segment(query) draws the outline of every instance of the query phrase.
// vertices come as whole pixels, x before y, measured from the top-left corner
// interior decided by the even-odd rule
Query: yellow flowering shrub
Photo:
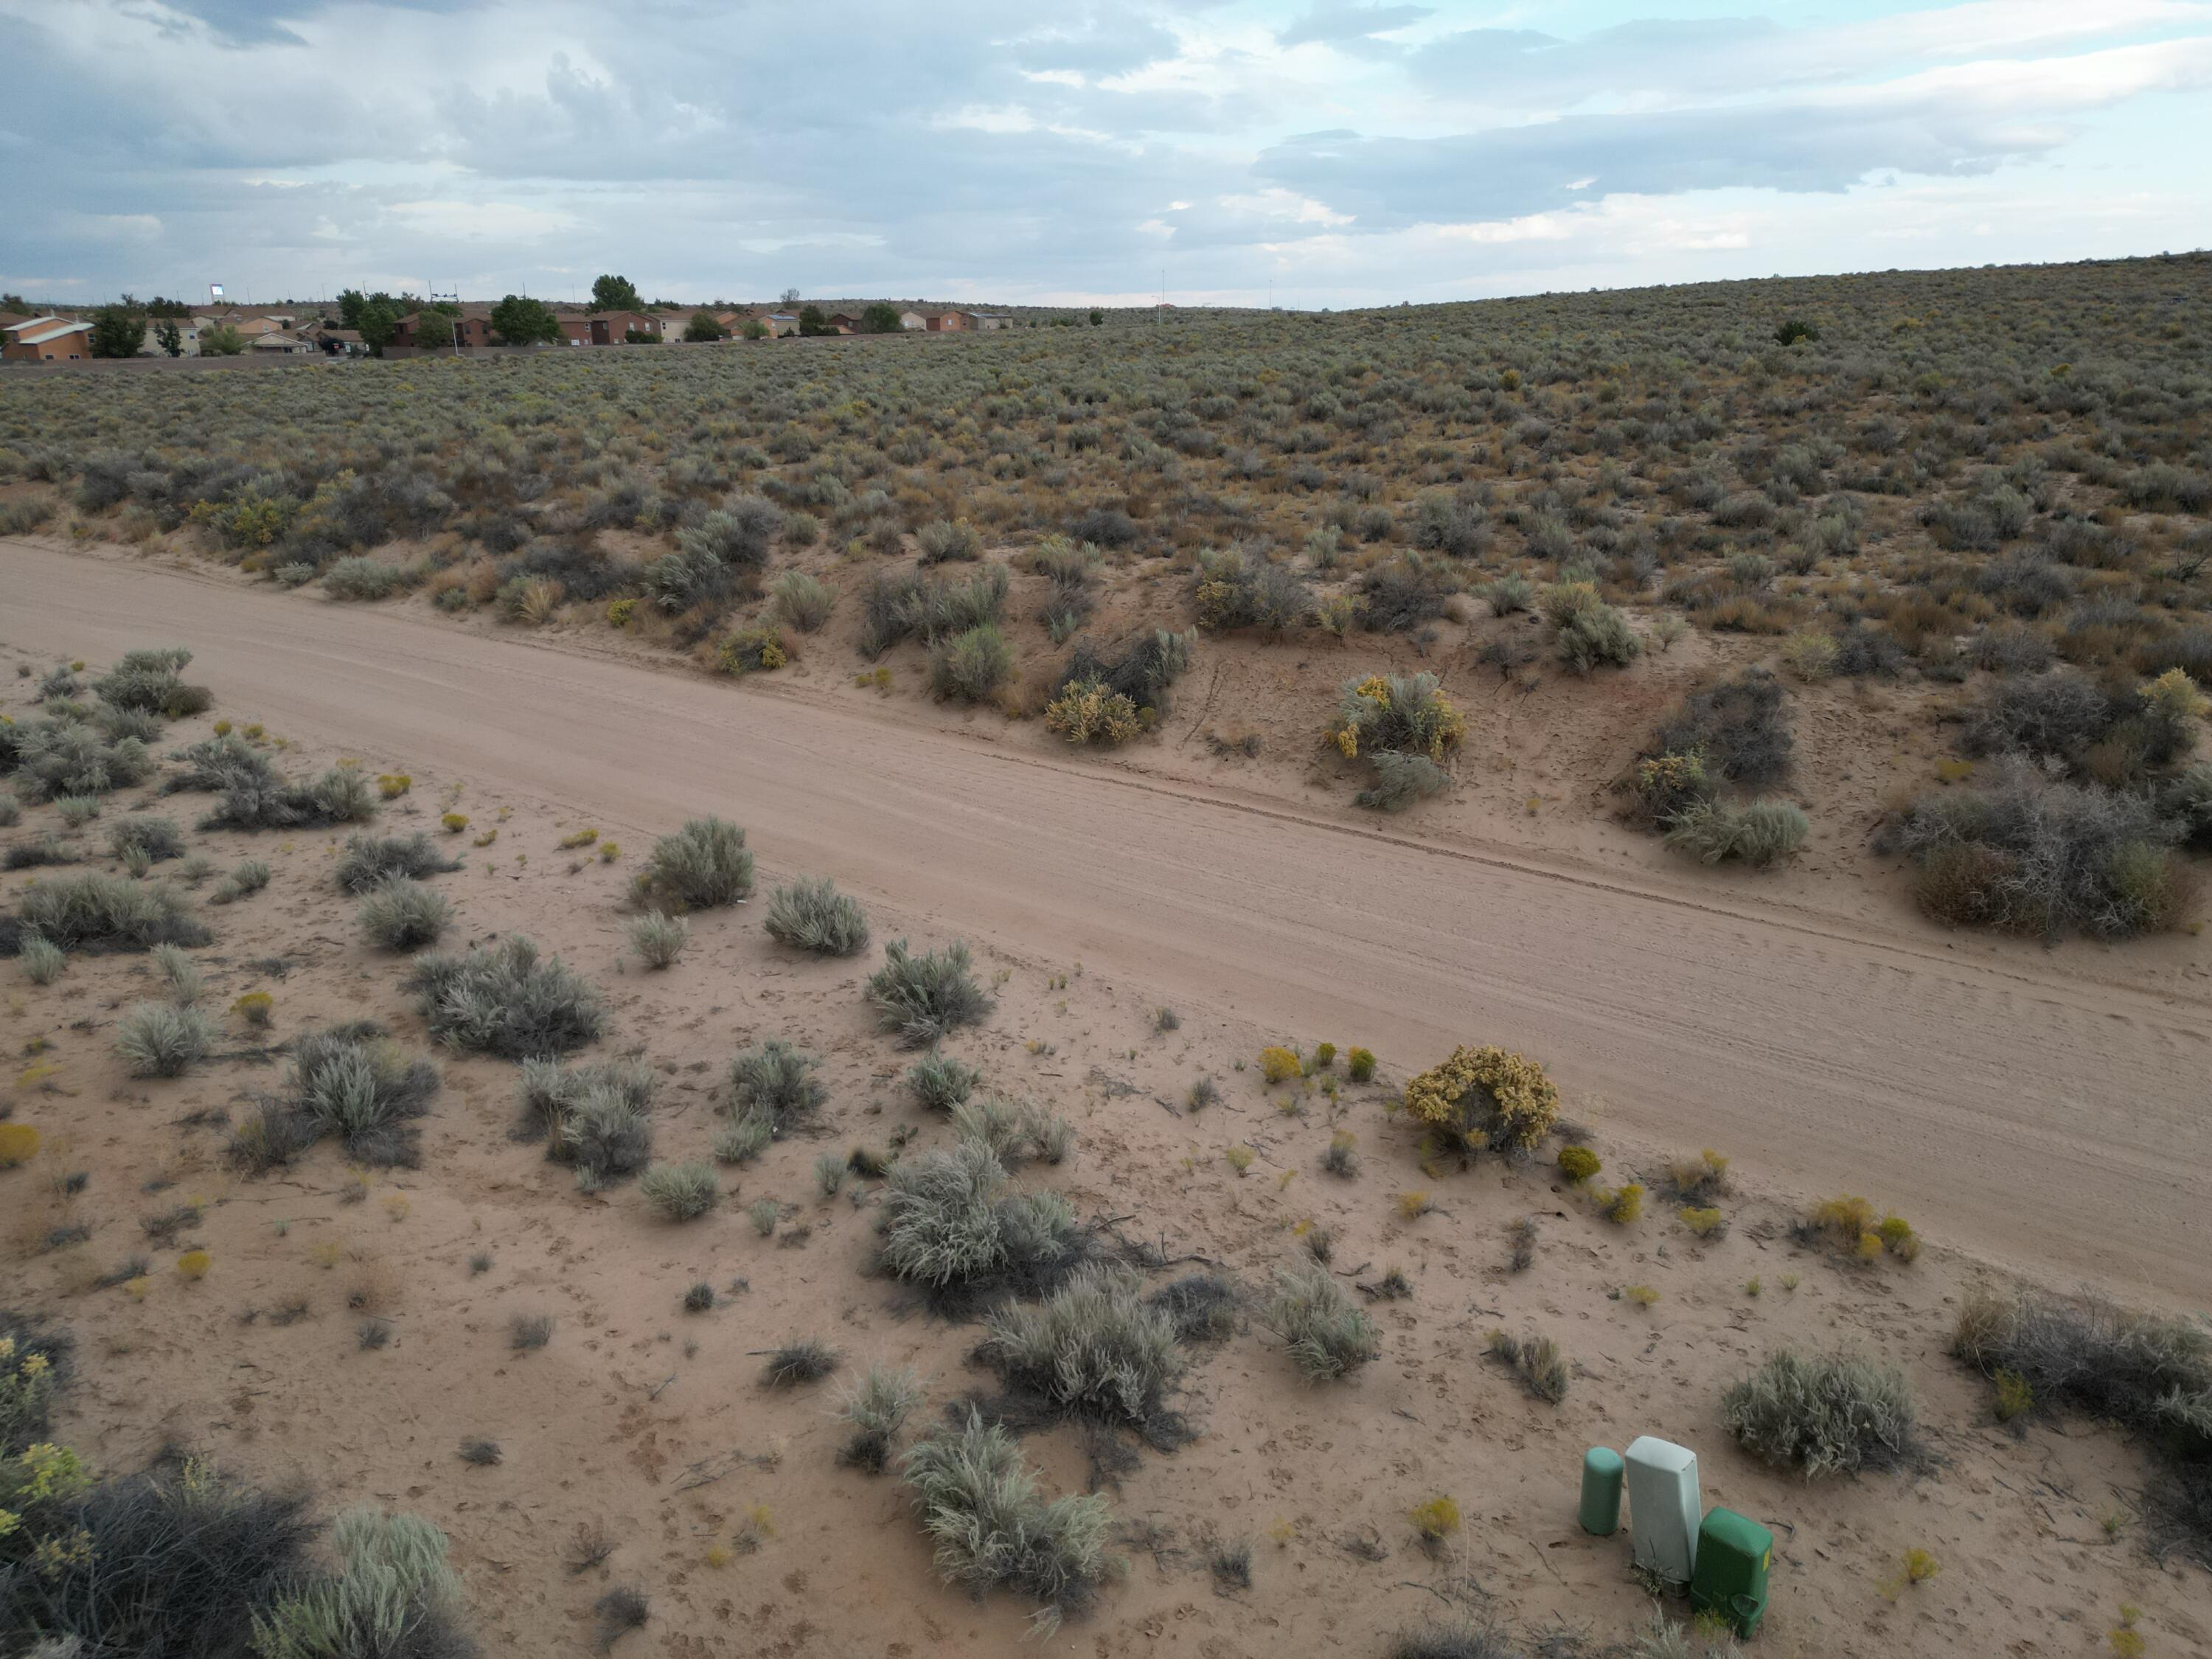
[[[459,834],[466,830],[471,821],[467,815],[457,812],[448,812],[441,816],[441,823],[447,833]]]
[[[1114,691],[1097,678],[1072,682],[1045,708],[1045,726],[1076,746],[1094,743],[1115,747],[1136,737],[1143,727],[1135,702],[1126,695]]]
[[[1353,1082],[1364,1084],[1372,1079],[1376,1068],[1376,1058],[1371,1051],[1363,1047],[1355,1046],[1348,1051],[1346,1060],[1348,1074]]]
[[[411,789],[411,776],[408,775],[387,774],[378,776],[377,784],[380,796],[386,800],[394,799],[404,795]]]
[[[756,671],[769,672],[785,666],[790,658],[780,631],[767,624],[758,624],[731,635],[722,644],[717,659],[717,667],[723,673],[739,675]]]
[[[0,1123],[0,1168],[13,1168],[27,1162],[38,1152],[42,1140],[39,1131],[30,1125],[13,1122]]]
[[[1405,1106],[1413,1118],[1447,1137],[1465,1143],[1484,1139],[1495,1150],[1534,1148],[1548,1133],[1560,1109],[1558,1089],[1538,1063],[1491,1044],[1477,1048],[1458,1047],[1447,1060],[1412,1079],[1406,1088]]]
[[[1459,1530],[1462,1522],[1462,1511],[1454,1498],[1442,1495],[1418,1506],[1411,1511],[1410,1517],[1417,1532],[1426,1542],[1438,1542]]]
[[[635,597],[625,597],[611,601],[607,611],[607,619],[613,627],[619,629],[626,627],[631,620],[637,608],[638,601]]]
[[[1285,1081],[1303,1075],[1304,1066],[1298,1056],[1293,1050],[1279,1044],[1262,1048],[1258,1056],[1258,1061],[1264,1080],[1271,1085]]]
[[[1373,675],[1346,685],[1328,736],[1347,760],[1382,750],[1420,755],[1438,764],[1464,739],[1465,716],[1443,693],[1435,674],[1420,673],[1408,676]]]
[[[211,1267],[211,1255],[205,1249],[193,1249],[180,1255],[176,1265],[179,1274],[190,1281],[197,1281],[205,1277]]]
[[[1598,1173],[1602,1166],[1600,1158],[1589,1148],[1579,1146],[1568,1146],[1562,1148],[1558,1155],[1557,1164],[1562,1175],[1566,1180],[1577,1184],[1586,1181]]]
[[[252,1027],[264,1027],[269,1024],[274,1000],[270,993],[257,991],[240,995],[232,1005],[231,1012]]]
[[[2186,671],[2174,666],[2146,683],[2139,689],[2139,696],[2149,712],[2181,727],[2204,717],[2212,707]]]

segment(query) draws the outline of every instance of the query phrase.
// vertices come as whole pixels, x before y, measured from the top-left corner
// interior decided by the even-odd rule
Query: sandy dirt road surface
[[[2095,1280],[2126,1297],[2212,1301],[2212,1000],[2129,987],[2112,956],[1956,949],[1900,915],[1894,927],[1764,904],[1757,881],[1660,889],[1474,842],[1424,841],[1419,818],[1388,823],[1144,777],[1047,750],[1035,728],[979,720],[972,735],[591,653],[527,636],[492,638],[405,610],[341,605],[175,570],[0,543],[0,639],[30,651],[101,658],[147,643],[188,642],[225,708],[284,732],[526,791],[633,838],[710,810],[744,823],[767,869],[828,873],[932,940],[957,933],[1085,969],[1170,1006],[1212,1009],[1290,1040],[1358,1041],[1407,1068],[1431,1063],[1458,1041],[1493,1041],[1544,1058],[1578,1109],[1656,1147],[1726,1147],[1752,1180],[1866,1195],[1910,1217],[1932,1238],[2057,1281]]]

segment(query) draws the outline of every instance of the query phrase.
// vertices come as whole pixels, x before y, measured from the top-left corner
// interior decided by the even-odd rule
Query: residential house
[[[994,331],[1012,328],[1014,319],[1010,314],[974,312],[966,314],[969,319],[969,326],[977,331]]]
[[[966,331],[972,326],[968,313],[956,310],[933,310],[927,314],[926,326],[927,331]]]
[[[766,325],[772,338],[795,335],[799,332],[799,320],[797,313],[777,309],[767,313],[760,319]]]
[[[861,321],[860,315],[841,311],[828,314],[825,320],[828,327],[841,335],[851,335],[859,332]]]
[[[261,332],[249,339],[247,349],[256,355],[281,355],[316,356],[319,349],[313,342],[300,334],[280,329]]]
[[[32,319],[8,325],[0,337],[0,357],[9,361],[44,362],[90,359],[92,323],[50,315]]]
[[[910,331],[925,331],[928,325],[928,319],[921,311],[909,307],[902,309],[899,313],[899,321],[901,329]]]
[[[433,352],[451,352],[456,345],[466,349],[487,347],[494,343],[488,307],[478,306],[473,308],[465,306],[458,317],[449,313],[410,313],[398,320],[390,346]]]
[[[307,337],[325,354],[334,356],[367,356],[370,349],[358,331],[326,325],[316,325],[307,331]]]

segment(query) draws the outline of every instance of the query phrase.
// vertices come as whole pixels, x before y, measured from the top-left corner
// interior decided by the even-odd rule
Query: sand
[[[415,780],[380,828],[432,830],[447,799],[500,839],[440,882],[470,939],[526,930],[608,991],[615,1018],[603,1054],[640,1052],[660,1071],[659,1154],[703,1154],[724,1067],[740,1044],[781,1035],[825,1056],[826,1127],[733,1172],[720,1211],[685,1228],[654,1222],[628,1185],[592,1197],[509,1135],[514,1068],[450,1056],[418,1169],[357,1179],[331,1147],[258,1181],[225,1170],[219,1121],[283,1076],[270,1042],[363,1013],[422,1044],[398,959],[368,949],[329,873],[334,836],[195,835],[194,851],[270,860],[269,892],[208,913],[210,1004],[259,988],[276,999],[272,1036],[227,1022],[224,1054],[184,1080],[133,1082],[111,1054],[113,1020],[153,986],[142,957],[84,957],[45,989],[3,968],[11,1050],[43,1037],[57,1073],[14,1100],[50,1145],[0,1185],[19,1256],[12,1296],[76,1328],[84,1361],[61,1427],[107,1467],[129,1467],[173,1437],[252,1478],[419,1510],[448,1529],[489,1652],[583,1652],[593,1599],[614,1582],[641,1585],[655,1616],[618,1654],[1364,1654],[1453,1606],[1619,1640],[1648,1616],[1621,1540],[1588,1540],[1572,1524],[1580,1449],[1654,1431],[1700,1450],[1707,1497],[1773,1522],[1783,1540],[1765,1652],[2062,1655],[2090,1650],[2130,1603],[2155,1654],[2212,1644],[2205,1575],[2148,1561],[2129,1516],[2143,1466],[2112,1434],[2080,1423],[2008,1431],[1945,1346],[1958,1297],[1999,1268],[2171,1305],[2205,1299],[2205,1002],[2169,959],[1956,939],[1829,890],[1576,857],[1412,817],[1381,824],[1265,770],[1071,758],[1035,726],[948,719],[823,684],[714,682],[586,649],[573,637],[489,635],[408,609],[351,609],[166,568],[9,545],[0,550],[0,666],[185,641],[218,714],[283,735],[288,770],[345,757]],[[1196,1355],[1186,1401],[1200,1438],[1122,1477],[1128,1570],[1088,1620],[1024,1644],[1024,1606],[940,1587],[895,1481],[836,1468],[832,1390],[764,1391],[753,1352],[799,1334],[929,1373],[932,1412],[989,1379],[966,1362],[976,1333],[917,1315],[869,1274],[873,1188],[817,1195],[814,1157],[911,1125],[925,1146],[947,1137],[896,1084],[906,1060],[871,1025],[860,983],[874,960],[813,962],[764,939],[756,904],[701,916],[684,962],[651,976],[625,958],[623,873],[655,836],[706,810],[748,824],[764,880],[830,874],[868,905],[878,939],[972,939],[998,1010],[950,1047],[1077,1123],[1075,1163],[1030,1174],[1173,1255],[1217,1262],[1249,1285],[1303,1256],[1300,1223],[1329,1227],[1347,1284],[1402,1266],[1414,1295],[1375,1304],[1384,1358],[1346,1386],[1308,1389],[1256,1325]],[[1728,1237],[1698,1242],[1662,1206],[1621,1230],[1543,1166],[1425,1174],[1383,1103],[1407,1074],[1476,1039],[1542,1056],[1616,1178],[1708,1145],[1735,1157]],[[1941,1460],[1923,1471],[1809,1486],[1735,1452],[1718,1421],[1725,1385],[1779,1344],[1854,1344],[1906,1368]],[[1930,1243],[1917,1264],[1850,1267],[1787,1237],[1806,1196],[1849,1188],[1911,1217]],[[1378,1083],[1294,1097],[1235,1066],[1267,1042],[1374,1048]],[[1554,1334],[1578,1364],[1559,1407],[1529,1400],[1484,1352],[1494,1327]],[[204,1205],[137,1297],[86,1281],[142,1243],[137,1220],[184,1198]],[[1406,1512],[1438,1493],[1458,1499],[1466,1526],[1437,1559],[1417,1547]],[[1254,1543],[1253,1589],[1220,1595],[1201,1559],[1208,1537]],[[1080,1437],[1062,1429],[1029,1441],[1054,1490],[1085,1484]],[[605,1565],[572,1575],[563,1557],[587,1522],[618,1540]],[[1338,1182],[1318,1162],[1335,1127],[1358,1134],[1361,1176]],[[508,1320],[543,1310],[557,1322],[543,1352],[511,1352]],[[1534,1267],[1508,1272],[1507,1228],[1532,1214],[1542,1231]],[[556,844],[586,825],[626,849],[611,865]],[[786,1208],[777,1238],[757,1236],[744,1207],[765,1194]],[[703,1278],[726,1292],[714,1312],[684,1314],[683,1291]],[[1202,1072],[1225,1097],[1196,1117],[1179,1104]],[[1908,1548],[1942,1563],[1926,1584],[1895,1583]],[[197,1285],[171,1270],[188,1243],[215,1258]],[[37,1248],[60,1220],[93,1227],[83,1246]],[[459,1461],[469,1435],[501,1442],[495,1468]],[[90,1172],[82,1197],[46,1196],[64,1168]],[[1440,1207],[1407,1222],[1395,1200],[1417,1188]],[[726,1551],[758,1507],[760,1548]],[[31,684],[8,679],[0,702],[21,716]],[[359,1346],[369,1316],[390,1322],[386,1347]]]

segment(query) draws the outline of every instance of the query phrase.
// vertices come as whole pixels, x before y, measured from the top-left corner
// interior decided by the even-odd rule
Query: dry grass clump
[[[754,857],[745,846],[745,831],[739,826],[712,816],[687,822],[678,832],[656,842],[646,866],[635,878],[634,887],[639,897],[655,899],[679,911],[726,906],[750,896],[754,884]]]
[[[228,1151],[233,1163],[254,1174],[288,1164],[327,1134],[337,1136],[349,1159],[373,1167],[416,1167],[420,1158],[416,1121],[425,1115],[441,1085],[438,1070],[425,1059],[408,1057],[375,1022],[361,1022],[303,1034],[297,1042],[284,1096],[264,1099],[235,1131]]]
[[[857,901],[837,891],[832,880],[803,878],[772,890],[765,921],[767,933],[780,942],[822,956],[849,957],[866,948],[871,935],[866,915]]]
[[[1730,1388],[1723,1400],[1723,1422],[1744,1449],[1778,1467],[1800,1467],[1808,1479],[1828,1474],[1888,1468],[1917,1461],[1922,1455],[1916,1407],[1901,1370],[1876,1364],[1847,1351],[1811,1357],[1787,1349],[1773,1352],[1755,1371]]]
[[[924,1530],[935,1544],[935,1566],[946,1582],[963,1584],[978,1595],[993,1588],[1009,1588],[1041,1603],[1032,1626],[1042,1635],[1055,1631],[1064,1618],[1085,1609],[1109,1570],[1110,1512],[1103,1497],[1070,1494],[1048,1502],[1038,1493],[1036,1476],[1023,1462],[1018,1443],[999,1424],[987,1425],[972,1408],[963,1421],[943,1425],[915,1444],[902,1459],[902,1478]]]
[[[380,1632],[404,1632],[407,1653],[429,1659],[459,1659],[474,1648],[457,1626],[463,1600],[460,1580],[448,1565],[447,1535],[421,1517],[362,1507],[339,1516],[330,1538],[340,1570],[291,1589],[254,1621],[253,1651],[267,1659],[345,1659],[392,1649],[377,1645]]]
[[[1309,1382],[1341,1380],[1380,1356],[1379,1341],[1371,1319],[1351,1303],[1340,1285],[1326,1268],[1316,1263],[1295,1270],[1277,1270],[1272,1291],[1261,1305],[1261,1322],[1284,1341],[1291,1359]]]
[[[833,1373],[842,1362],[836,1350],[814,1339],[794,1339],[786,1341],[769,1353],[760,1378],[764,1387],[787,1388],[816,1382]]]
[[[884,1190],[881,1255],[886,1271],[921,1287],[941,1306],[953,1310],[1009,1296],[1039,1296],[1053,1291],[1081,1265],[1090,1252],[1090,1240],[1065,1198],[1054,1192],[1018,1189],[999,1158],[988,1146],[964,1139],[949,1149],[908,1156],[890,1169]]]
[[[884,965],[867,981],[867,994],[877,1009],[879,1025],[908,1048],[933,1045],[959,1026],[981,1022],[991,1012],[994,1001],[972,977],[970,952],[965,941],[957,940],[939,951],[914,955],[902,938],[886,945]]]
[[[464,957],[441,951],[419,957],[404,986],[417,994],[419,1009],[434,1036],[454,1048],[513,1060],[550,1057],[572,1051],[598,1039],[605,1026],[605,1010],[599,993],[555,957],[541,960],[534,940],[515,933],[490,946],[473,947]]]
[[[1534,1333],[1521,1338],[1502,1330],[1493,1330],[1487,1338],[1489,1352],[1513,1370],[1530,1395],[1554,1406],[1565,1397],[1571,1376],[1571,1365],[1556,1340]]]
[[[1042,1304],[1013,1305],[992,1316],[977,1357],[997,1370],[1008,1389],[1037,1399],[1059,1413],[1136,1431],[1158,1448],[1170,1448],[1188,1437],[1188,1430],[1166,1402],[1185,1369],[1176,1322],[1168,1311],[1146,1299],[1142,1275],[1128,1268],[1094,1265],[1083,1267]]]

